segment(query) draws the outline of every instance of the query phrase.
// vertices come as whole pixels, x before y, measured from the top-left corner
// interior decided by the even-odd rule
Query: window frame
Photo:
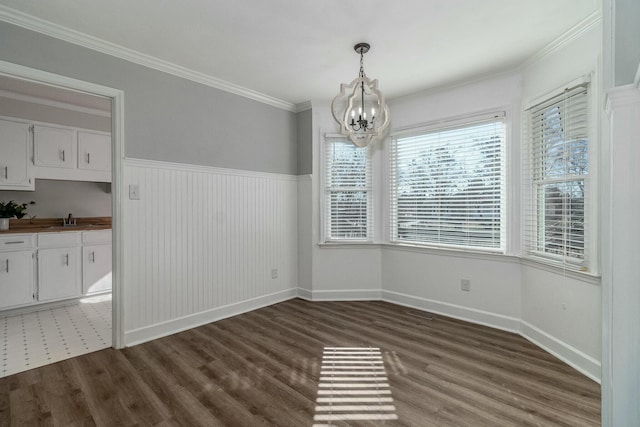
[[[374,162],[373,143],[368,145],[367,147],[359,148],[353,145],[344,135],[332,133],[323,133],[320,154],[320,228],[320,245],[351,245],[374,244],[377,232],[375,220],[376,204],[376,184],[374,181],[376,174],[375,170],[377,166]],[[331,203],[327,195],[332,191],[337,191],[329,188],[329,168],[327,162],[327,151],[329,144],[339,142],[352,145],[356,149],[366,150],[366,155],[367,167],[369,172],[368,185],[366,188],[367,196],[367,215],[366,238],[335,238],[331,236]]]
[[[509,193],[511,186],[509,182],[511,166],[510,151],[511,129],[509,108],[505,106],[461,116],[452,117],[425,124],[398,129],[391,132],[391,139],[387,149],[386,163],[388,174],[385,184],[387,197],[385,210],[387,229],[386,241],[395,246],[402,246],[425,250],[445,250],[461,252],[469,252],[481,254],[508,255],[512,245],[510,231],[511,220],[509,216],[511,211],[509,204],[511,199]],[[500,239],[499,247],[490,247],[474,245],[465,245],[436,242],[425,242],[401,240],[397,238],[397,213],[395,193],[396,189],[397,169],[395,154],[397,139],[457,129],[484,123],[490,123],[494,121],[503,122],[503,140],[501,146],[500,177],[501,181],[500,196],[500,227],[499,231]]]
[[[522,147],[522,180],[523,184],[522,213],[521,257],[525,260],[557,268],[583,276],[599,277],[598,228],[598,160],[599,154],[597,148],[598,123],[597,104],[597,86],[591,77],[593,73],[578,78],[524,105],[522,113],[523,118]],[[586,117],[587,161],[588,172],[584,174],[565,174],[560,178],[545,180],[536,180],[530,161],[534,147],[531,125],[531,110],[560,96],[567,91],[575,90],[581,86],[586,87],[587,119]],[[584,180],[584,193],[583,212],[584,218],[583,239],[584,257],[581,261],[562,254],[555,254],[533,249],[540,245],[539,238],[540,214],[537,214],[541,198],[535,197],[537,185],[543,186],[547,183],[577,181]],[[534,229],[536,237],[532,237]]]

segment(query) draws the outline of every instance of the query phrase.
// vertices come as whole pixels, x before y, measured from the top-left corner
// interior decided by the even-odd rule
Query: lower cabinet
[[[80,294],[81,267],[80,252],[80,248],[77,247],[73,248],[40,249],[38,252],[38,301],[48,301],[75,297]]]
[[[41,303],[68,299],[110,291],[112,287],[112,259],[111,230],[98,230],[94,231],[74,231],[5,235],[0,235],[0,310],[27,306]]]
[[[83,254],[83,269],[82,294],[92,294],[98,292],[103,292],[111,290],[112,284],[112,246],[109,244],[103,244],[101,245],[95,245],[85,246],[82,248]]]
[[[28,251],[6,252],[0,252],[0,308],[15,306],[33,303],[35,299],[34,290],[34,279],[33,258],[34,250]]]

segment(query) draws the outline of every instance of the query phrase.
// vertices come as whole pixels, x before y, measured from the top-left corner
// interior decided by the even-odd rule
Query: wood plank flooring
[[[311,302],[295,299],[120,351],[108,349],[0,379],[0,426],[54,425],[67,426],[157,425],[162,426],[308,426],[324,424],[314,420],[324,347],[375,347],[381,350],[397,420],[334,421],[331,425],[344,426],[593,426],[600,425],[600,386],[517,335],[436,315],[430,320],[409,314],[407,308],[383,302]],[[376,414],[375,409],[367,408],[366,414]]]

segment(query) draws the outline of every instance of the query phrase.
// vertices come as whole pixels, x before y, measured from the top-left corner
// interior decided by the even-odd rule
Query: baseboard
[[[378,289],[350,290],[332,290],[310,291],[306,289],[298,288],[298,297],[310,301],[377,301],[381,300],[381,291]]]
[[[601,363],[590,356],[558,339],[536,327],[524,321],[520,321],[520,335],[574,368],[597,383],[600,383],[601,373]]]
[[[313,300],[313,296],[312,291],[302,288],[298,287],[297,290],[297,297],[304,300],[311,301]]]
[[[427,311],[438,314],[506,331],[518,333],[520,321],[516,318],[452,304],[390,291],[382,290],[382,300],[400,305]]]
[[[190,329],[198,326],[241,314],[271,305],[297,297],[297,288],[292,288],[286,290],[258,297],[186,316],[129,331],[125,331],[125,346],[132,346]]]

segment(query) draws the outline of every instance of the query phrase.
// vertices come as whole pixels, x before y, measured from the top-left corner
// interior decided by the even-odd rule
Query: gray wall
[[[0,59],[9,62],[122,90],[125,95],[125,154],[129,157],[277,173],[297,174],[297,131],[296,114],[110,56],[0,21]],[[215,56],[215,51],[202,53]]]
[[[310,109],[297,113],[297,137],[298,141],[297,154],[297,175],[305,175],[312,174],[312,110]]]
[[[29,206],[26,216],[35,216],[39,218],[61,218],[71,213],[76,217],[111,216],[111,203],[110,184],[104,183],[48,180],[36,179],[35,186],[35,192],[27,191],[0,191],[0,201],[14,200],[20,203],[35,201],[37,205]]]
[[[62,125],[96,130],[107,132],[111,132],[111,118],[74,111],[18,100],[2,97],[0,97],[0,116],[5,116]]]
[[[640,61],[640,0],[617,0],[615,3],[615,85],[619,86],[633,83]]]

